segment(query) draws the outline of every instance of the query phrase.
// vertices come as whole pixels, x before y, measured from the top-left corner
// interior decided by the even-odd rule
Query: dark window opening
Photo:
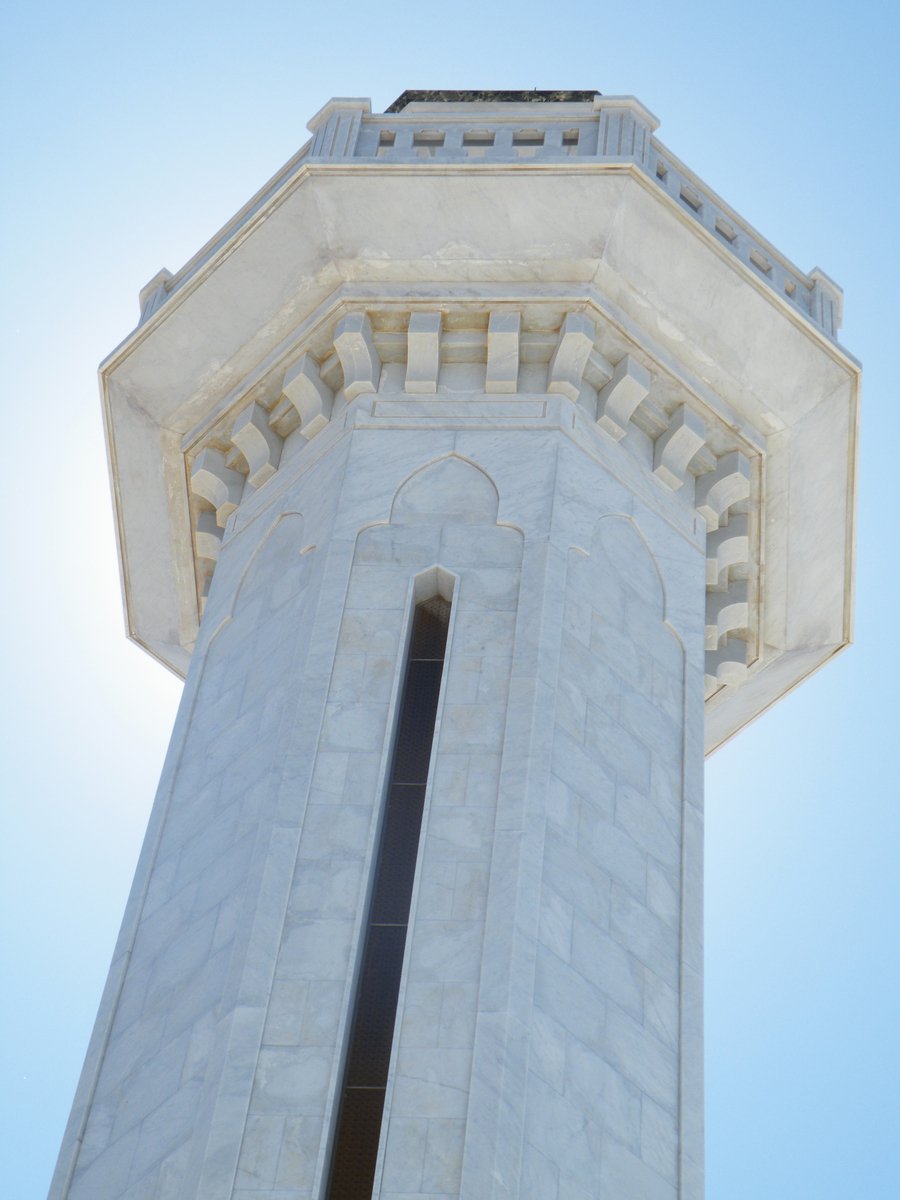
[[[424,802],[451,607],[449,601],[438,595],[417,605],[414,615],[367,922],[366,937],[355,998],[327,1191],[327,1200],[371,1200],[418,850]]]

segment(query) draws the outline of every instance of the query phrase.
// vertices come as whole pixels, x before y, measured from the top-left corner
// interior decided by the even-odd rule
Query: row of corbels
[[[193,460],[191,491],[212,508],[199,512],[195,533],[196,556],[206,561],[203,574],[208,586],[227,520],[240,504],[246,481],[255,489],[266,483],[278,470],[284,440],[278,429],[289,410],[303,437],[311,439],[328,425],[335,397],[313,355],[305,353],[284,374],[281,400],[270,412],[254,401],[235,418],[229,439],[247,465],[246,475],[220,450],[207,446]],[[695,478],[693,503],[708,527],[708,586],[706,628],[706,685],[708,694],[724,683],[739,683],[747,667],[747,642],[734,634],[746,631],[749,624],[748,584],[742,579],[730,580],[730,569],[750,561],[746,516],[729,516],[729,510],[750,495],[750,465],[745,455],[735,450],[718,458],[713,468]],[[652,385],[650,371],[628,354],[613,365],[596,350],[597,328],[589,316],[580,312],[566,315],[548,366],[546,391],[576,401],[582,396],[585,373],[590,361],[592,378],[605,380],[597,390],[596,422],[614,441],[622,440]],[[379,389],[382,365],[368,315],[350,312],[337,323],[333,348],[343,376],[343,393],[347,402]],[[707,432],[702,418],[686,405],[680,405],[654,441],[652,471],[662,485],[676,492],[688,481],[690,464],[706,444]],[[512,394],[518,390],[522,314],[508,311],[490,313],[486,341],[485,393]],[[414,395],[436,394],[441,360],[442,313],[412,312],[408,325],[405,392]]]
[[[246,483],[258,489],[275,474],[280,462],[284,439],[275,426],[283,423],[286,409],[293,410],[303,436],[308,440],[327,427],[331,417],[334,393],[322,377],[319,365],[310,353],[305,353],[285,374],[282,386],[282,401],[270,413],[257,403],[252,403],[240,412],[231,430],[230,443],[239,450],[247,467],[246,475],[229,463],[229,456],[214,447],[205,447],[195,458],[191,473],[191,492],[212,507],[199,511],[195,532],[196,557],[203,561],[201,592],[201,606],[205,601],[227,521],[241,504]]]
[[[751,559],[747,515],[730,513],[733,507],[750,498],[751,472],[749,458],[738,450],[719,455],[712,469],[695,477],[694,505],[707,527],[707,594],[705,628],[705,692],[708,697],[725,684],[737,685],[744,680],[749,663],[750,583],[744,578],[731,579],[731,569],[747,565]],[[706,444],[708,434],[702,417],[683,403],[669,416],[667,428],[654,439],[652,471],[665,487],[678,492],[688,480],[690,466]],[[597,394],[596,422],[612,439],[621,440],[651,386],[650,373],[627,354],[613,367],[608,363],[609,379]],[[548,391],[562,392],[575,401],[580,396],[583,373],[590,357],[596,365],[596,327],[585,314],[568,314],[548,374]]]
[[[730,514],[726,523],[707,533],[707,580],[705,646],[705,691],[707,698],[725,684],[738,685],[744,680],[749,662],[750,645],[747,639],[751,622],[751,583],[745,578],[730,579],[730,568],[746,566],[750,560],[749,517],[745,514]]]
[[[715,469],[697,479],[695,489],[695,507],[707,523],[707,582],[705,636],[705,693],[707,698],[725,684],[738,685],[744,680],[750,660],[751,585],[747,578],[731,578],[732,568],[746,567],[751,560],[748,515],[730,511],[749,497],[751,488],[751,471],[749,459],[739,451],[732,451],[718,458]]]

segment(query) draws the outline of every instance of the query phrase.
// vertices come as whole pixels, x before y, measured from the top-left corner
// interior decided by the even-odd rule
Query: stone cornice
[[[225,531],[231,528],[244,498],[253,496],[277,474],[282,461],[298,463],[310,442],[324,432],[334,416],[342,423],[410,427],[572,427],[559,398],[576,406],[594,425],[594,438],[617,445],[652,478],[651,488],[676,494],[685,513],[693,508],[708,534],[707,695],[742,683],[761,643],[759,588],[760,536],[765,523],[761,479],[762,441],[739,435],[733,427],[697,404],[695,396],[635,345],[623,352],[619,333],[603,326],[603,316],[585,302],[564,313],[557,329],[548,329],[546,318],[531,329],[514,302],[487,309],[445,299],[439,308],[393,305],[376,312],[357,301],[333,307],[292,351],[291,359],[245,381],[215,418],[181,440],[191,491],[192,537],[199,618]],[[531,318],[561,307],[545,299],[526,310]]]
[[[842,291],[818,266],[806,274],[782,254],[652,135],[659,122],[633,96],[598,96],[590,103],[501,104],[414,104],[395,114],[372,114],[368,99],[330,100],[308,124],[314,136],[199,253],[174,275],[163,269],[141,291],[141,324],[148,320],[213,259],[221,254],[276,202],[285,188],[300,182],[309,167],[329,166],[388,169],[493,171],[499,168],[515,170],[608,170],[632,165],[731,258],[744,267],[750,278],[834,341],[842,319]]]
[[[154,312],[100,368],[130,634],[176,671],[185,671],[220,540],[229,525],[260,512],[345,433],[359,427],[555,429],[598,458],[663,518],[690,530],[702,516],[709,542],[707,739],[716,746],[850,639],[853,489],[859,372],[854,360],[632,161],[490,163],[307,160],[255,203],[225,243],[215,239],[173,291],[165,275],[152,282],[144,299],[165,293]]]

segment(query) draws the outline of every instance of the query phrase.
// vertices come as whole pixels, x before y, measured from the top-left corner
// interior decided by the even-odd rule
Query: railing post
[[[597,96],[593,104],[599,115],[597,157],[632,161],[649,173],[651,135],[658,128],[659,120],[633,96]]]
[[[810,295],[810,314],[813,321],[821,327],[828,337],[836,338],[842,323],[843,291],[831,278],[816,266],[809,274],[813,284]]]
[[[332,98],[309,122],[307,127],[314,136],[309,157],[314,158],[350,158],[354,156],[363,116],[371,113],[371,100],[364,98]]]

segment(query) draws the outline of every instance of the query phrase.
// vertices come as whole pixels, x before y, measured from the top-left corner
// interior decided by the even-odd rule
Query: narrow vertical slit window
[[[373,884],[341,1093],[327,1195],[328,1200],[371,1200],[399,991],[439,693],[443,670],[451,603],[439,595],[418,604],[415,608]]]

